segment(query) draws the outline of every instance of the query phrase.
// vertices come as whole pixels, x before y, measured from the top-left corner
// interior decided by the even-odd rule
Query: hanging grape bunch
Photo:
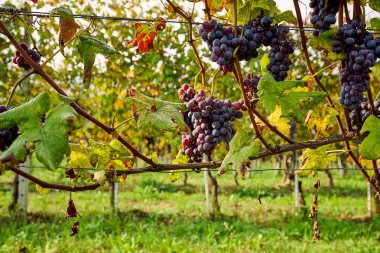
[[[11,146],[14,141],[18,136],[18,127],[16,126],[11,127],[13,128],[8,129],[4,129],[0,130],[0,149],[1,151],[5,151],[9,146]],[[0,106],[0,114],[5,112],[9,109],[5,106]]]
[[[367,102],[362,102],[360,106],[356,109],[351,111],[350,114],[351,124],[356,131],[360,131],[365,121],[371,114],[371,107],[369,103]],[[374,102],[374,107],[373,114],[379,118],[380,118],[380,97],[378,97]]]
[[[313,31],[313,35],[317,37],[319,34],[329,29],[331,25],[335,24],[337,20],[336,15],[339,9],[339,5],[340,1],[338,0],[311,0],[308,7],[312,8],[311,20],[310,20],[314,27],[317,31]]]
[[[368,91],[370,78],[369,74],[377,59],[380,55],[380,39],[374,37],[365,29],[366,25],[362,22],[353,19],[349,24],[339,27],[337,34],[333,38],[332,51],[336,53],[343,53],[347,55],[345,60],[346,67],[341,70],[340,77],[340,83],[342,87],[340,95],[340,103],[349,109],[354,110],[359,107],[361,103],[366,102],[363,92]]]
[[[223,101],[216,99],[212,96],[206,97],[205,91],[201,90],[196,94],[192,88],[188,84],[184,84],[179,90],[180,99],[185,102],[186,107],[188,110],[184,115],[186,124],[188,125],[191,131],[190,134],[182,135],[183,152],[190,158],[190,162],[200,162],[205,154],[210,157],[217,144],[224,141],[228,142],[232,139],[233,135],[232,123],[235,119],[242,118],[243,114],[240,110],[245,107],[242,103],[242,101],[233,103],[227,99]]]
[[[290,29],[281,25],[272,25],[273,18],[260,15],[254,20],[252,20],[242,27],[238,27],[236,37],[232,27],[226,27],[222,24],[214,20],[203,23],[202,28],[199,29],[199,33],[208,46],[208,48],[211,53],[211,61],[217,63],[224,74],[233,71],[233,62],[235,57],[241,60],[249,61],[250,59],[258,57],[258,49],[262,46],[271,46],[270,62],[267,68],[274,76],[277,81],[285,80],[291,61],[288,55],[293,53],[294,44],[287,40],[287,35]]]
[[[250,74],[248,74],[246,79],[243,81],[243,85],[244,91],[247,97],[250,104],[251,109],[255,109],[255,106],[258,100],[258,94],[257,96],[258,89],[257,91],[257,86],[260,80],[260,76],[253,76]]]
[[[19,44],[26,53],[27,51],[27,53],[35,63],[39,63],[41,56],[39,52],[35,49],[28,49],[28,45],[25,43],[21,43]],[[13,59],[13,63],[17,65],[27,71],[31,69],[31,67],[28,63],[23,57],[19,51],[16,51],[16,54]]]

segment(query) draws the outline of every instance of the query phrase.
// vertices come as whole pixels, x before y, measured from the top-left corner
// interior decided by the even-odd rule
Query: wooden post
[[[296,211],[299,207],[299,179],[295,172],[297,169],[298,163],[297,152],[294,152],[294,156],[293,158],[294,160],[293,164],[294,182],[295,189],[294,187],[295,193],[295,203]]]
[[[206,169],[204,172],[205,185],[205,189],[206,205],[206,212],[209,217],[211,215],[210,200],[210,194],[208,176],[208,170],[210,169]],[[208,160],[207,156],[204,154],[203,156],[203,160],[207,162]]]
[[[372,216],[371,207],[372,200],[371,195],[371,187],[369,181],[367,184],[367,204],[368,216],[370,217]]]
[[[19,180],[18,199],[18,211],[20,215],[25,216],[26,216],[27,212],[28,196],[28,188],[29,180],[21,176],[19,176]],[[22,165],[21,163],[20,169],[28,173],[30,172],[30,168],[29,167],[30,163],[29,160],[29,156],[27,156],[26,160]]]

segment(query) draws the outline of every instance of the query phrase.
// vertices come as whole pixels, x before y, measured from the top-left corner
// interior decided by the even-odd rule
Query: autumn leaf
[[[302,165],[301,169],[296,171],[296,174],[300,176],[301,177],[306,177],[310,175],[315,175],[318,169],[327,169],[329,166],[331,162],[335,162],[337,158],[337,155],[333,153],[327,153],[328,149],[329,151],[329,146],[324,146],[314,149],[308,149],[304,150],[302,155],[299,159]]]
[[[50,13],[51,15],[55,15],[56,14],[60,16],[59,29],[59,43],[61,52],[64,56],[64,44],[74,37],[77,31],[80,27],[75,21],[75,20],[71,11],[61,7],[53,9]]]
[[[172,162],[172,164],[187,164],[189,160],[189,157],[182,153],[182,151],[179,151],[175,158]],[[169,178],[172,183],[176,181],[180,178],[180,171],[176,171],[172,170],[169,173]]]
[[[288,136],[290,133],[290,126],[289,124],[290,120],[282,115],[281,107],[278,105],[276,105],[275,111],[268,117],[268,121],[273,125],[282,133],[286,136]]]
[[[45,195],[50,192],[51,189],[47,188],[43,188],[43,187],[37,184],[36,185],[36,189],[40,194],[41,195]]]
[[[330,129],[334,129],[334,117],[338,115],[339,113],[337,110],[331,107],[325,105],[321,105],[314,109],[311,114],[310,117],[306,123],[309,130],[316,129],[318,138],[319,137],[328,137],[330,134]]]
[[[137,46],[137,53],[143,53],[149,51],[152,47],[153,49],[153,41],[155,37],[158,30],[162,30],[165,28],[166,24],[163,18],[159,18],[157,22],[153,23],[151,26],[145,23],[136,23],[135,26],[136,33],[134,39],[130,41],[126,42],[129,47],[133,47]]]

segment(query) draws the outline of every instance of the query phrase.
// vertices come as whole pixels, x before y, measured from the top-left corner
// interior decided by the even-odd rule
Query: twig
[[[75,192],[82,191],[93,190],[101,186],[99,183],[93,184],[94,185],[80,186],[70,186],[55,184],[49,183],[41,180],[37,178],[26,172],[14,167],[10,167],[9,170],[13,171],[13,172],[22,176],[31,181],[44,188],[61,190],[66,191]]]
[[[211,20],[210,8],[209,8],[207,0],[204,0],[205,8],[204,12],[205,12],[208,22],[209,21]]]
[[[30,76],[36,73],[35,71],[32,71],[27,73],[23,76],[17,81],[12,89],[11,93],[7,100],[6,105],[8,108],[9,106],[11,101],[18,86],[26,79]]]
[[[104,124],[89,114],[75,102],[71,102],[70,104],[78,114],[82,116],[92,122],[99,127],[112,136],[117,139],[132,152],[133,155],[141,159],[156,168],[157,164],[147,157],[141,153],[116,132],[115,133],[114,129]],[[21,47],[11,34],[7,28],[0,19],[0,28],[5,34],[11,42],[13,44],[23,57],[34,70],[38,74],[54,88],[60,95],[68,96],[55,81],[51,79],[49,75],[41,68],[41,66],[34,62],[30,57]]]

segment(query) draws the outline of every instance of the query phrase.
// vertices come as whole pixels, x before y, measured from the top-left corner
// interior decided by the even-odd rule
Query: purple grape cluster
[[[243,115],[241,111],[243,103],[239,102],[232,103],[229,99],[222,101],[210,96],[206,97],[204,90],[201,90],[196,94],[188,84],[184,84],[180,89],[179,92],[181,100],[184,101],[188,110],[184,115],[186,124],[188,125],[191,131],[189,134],[182,136],[182,152],[190,158],[190,162],[200,162],[205,154],[210,157],[217,144],[224,141],[228,142],[232,139],[233,135],[232,123],[235,119],[242,118]],[[186,94],[194,94],[193,98]]]
[[[235,36],[232,27],[224,27],[222,23],[212,20],[209,22],[204,22],[202,27],[199,29],[199,33],[204,41],[207,42],[208,48],[211,53],[211,61],[217,63],[224,74],[230,71],[233,71],[233,63],[235,56],[240,60],[250,61],[250,59],[258,57],[258,50],[262,45],[266,46],[270,46],[277,49],[283,57],[279,60],[271,62],[271,66],[277,65],[280,60],[288,69],[291,62],[286,54],[293,53],[293,43],[289,43],[286,36],[289,32],[289,28],[281,25],[272,25],[273,21],[273,18],[259,15],[255,20],[252,20],[242,27],[237,27],[237,36]],[[287,77],[282,72],[282,76]],[[275,73],[276,71],[276,67],[274,67]]]
[[[37,50],[33,49],[28,49],[28,45],[25,43],[19,43],[20,47],[31,57],[34,62],[39,63],[41,56],[39,52]],[[17,65],[27,71],[31,69],[31,67],[25,59],[24,59],[19,51],[16,51],[16,54],[13,59],[13,63]]]
[[[258,98],[257,91],[258,93],[257,87],[260,80],[260,76],[253,76],[250,74],[248,74],[246,79],[243,81],[243,85],[244,91],[249,101],[249,106],[250,104],[251,109],[255,109],[256,104],[258,100]],[[244,104],[242,110],[246,109]]]
[[[292,62],[290,58],[289,59],[289,55],[294,53],[294,43],[286,41],[282,41],[282,44],[272,45],[271,48],[270,52],[268,56],[270,61],[268,65],[266,67],[268,71],[270,71],[276,81],[283,81],[288,75],[288,71]]]
[[[317,37],[319,34],[329,29],[331,25],[335,24],[337,20],[336,15],[339,9],[339,0],[311,0],[308,7],[312,8],[311,20],[310,20],[314,27],[314,28],[318,30],[313,32],[313,35]]]
[[[19,127],[15,126],[9,129],[2,129],[0,132],[0,149],[1,151],[5,151],[9,146],[11,146],[14,141],[18,136],[18,128]],[[8,110],[6,106],[0,106],[0,114],[5,112]]]
[[[360,131],[365,121],[371,114],[371,107],[367,101],[360,103],[360,107],[356,108],[356,109],[351,111],[350,114],[351,124],[356,131]],[[380,111],[380,97],[378,97],[374,102],[374,115],[376,115],[379,119]]]
[[[346,67],[341,70],[340,77],[340,81],[342,88],[340,95],[340,103],[351,110],[354,110],[361,105],[361,103],[366,101],[363,92],[368,91],[370,78],[369,74],[377,59],[380,55],[380,39],[373,37],[369,32],[365,30],[366,24],[357,20],[353,20],[349,23],[339,28],[337,33],[333,38],[334,40],[332,44],[332,51],[336,53],[345,53],[348,57],[345,59]]]

